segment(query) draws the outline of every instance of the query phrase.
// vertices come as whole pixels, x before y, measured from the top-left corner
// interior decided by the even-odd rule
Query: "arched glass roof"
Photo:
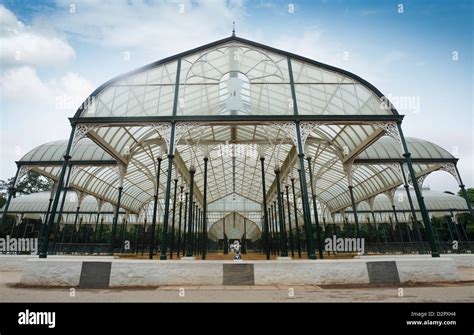
[[[377,140],[374,144],[370,146],[356,158],[360,160],[370,160],[374,161],[379,160],[396,160],[403,160],[404,158],[400,152],[400,146],[392,137],[384,136]],[[431,142],[422,139],[406,137],[407,145],[412,159],[417,160],[419,159],[427,161],[430,159],[436,159],[449,161],[457,159],[454,156],[446,150]]]
[[[311,121],[313,116],[329,116],[331,121],[307,124],[305,155],[311,158],[315,192],[320,206],[329,212],[339,212],[352,204],[349,193],[348,168],[351,172],[355,199],[357,203],[401,185],[401,174],[394,165],[403,161],[399,143],[386,135],[388,131],[372,120],[402,120],[397,112],[374,86],[352,73],[293,54],[233,36],[165,59],[115,78],[98,87],[81,106],[71,121],[84,131],[86,138],[74,138],[71,164],[78,166],[71,177],[70,187],[115,205],[119,186],[123,184],[122,207],[130,213],[147,212],[155,192],[159,158],[161,158],[159,194],[160,204],[164,203],[165,183],[168,161],[166,154],[170,135],[166,125],[176,122],[178,132],[173,162],[174,179],[178,179],[178,186],[190,187],[189,167],[195,165],[194,188],[196,202],[203,203],[204,157],[209,156],[207,198],[210,208],[235,197],[246,199],[257,207],[262,203],[260,156],[265,158],[264,176],[269,204],[275,200],[276,185],[274,167],[280,166],[282,185],[290,185],[290,179],[295,177],[295,195],[301,197],[295,141],[283,122],[296,118]],[[408,147],[412,154],[416,176],[420,177],[441,168],[444,162],[455,162],[455,158],[437,145],[419,139],[407,138]],[[66,141],[57,141],[36,148],[23,157],[19,164],[32,165],[34,170],[55,180],[60,174],[62,157],[66,149]],[[233,210],[227,208],[209,212],[209,222],[216,222]],[[252,213],[242,210],[243,215],[258,225],[261,219],[258,211]],[[304,171],[309,182],[309,164]]]
[[[465,199],[459,196],[432,190],[428,188],[423,188],[422,192],[426,206],[430,216],[442,216],[456,214],[459,212],[469,212]],[[374,198],[373,210],[376,214],[376,221],[379,223],[391,223],[395,224],[396,221],[393,212],[391,199],[384,195],[380,195]],[[407,222],[411,223],[411,219],[412,215],[407,195],[405,189],[397,189],[394,196],[398,222]],[[363,223],[374,222],[371,213],[372,210],[367,202],[363,201],[357,207],[359,222]],[[351,208],[344,213],[336,213],[331,217],[326,219],[330,223],[343,224],[346,217],[348,222],[354,222],[354,216]],[[415,201],[415,208],[418,220],[420,220],[421,214]],[[414,189],[410,188],[411,199],[415,199]]]
[[[46,143],[38,146],[26,153],[19,161],[21,163],[23,162],[31,164],[31,162],[61,162],[65,153],[68,140],[66,139]],[[84,139],[80,144],[74,147],[71,156],[71,161],[85,161],[89,164],[93,161],[109,161],[114,162],[114,158],[108,154],[99,146],[90,139]]]
[[[397,112],[381,104],[382,94],[370,84],[352,73],[296,55],[237,37],[233,36],[148,65],[113,79],[98,88],[77,112],[75,118],[107,117],[172,116],[174,95],[178,88],[178,103],[176,115],[294,115],[292,85],[294,85],[299,114],[348,115],[385,115]]]

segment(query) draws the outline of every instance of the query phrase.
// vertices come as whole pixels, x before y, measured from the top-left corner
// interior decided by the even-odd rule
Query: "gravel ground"
[[[177,287],[165,286],[157,288],[143,289],[79,289],[59,288],[24,288],[15,286],[20,280],[22,272],[0,272],[0,302],[474,302],[474,269],[470,268],[461,269],[462,279],[467,281],[460,283],[430,284],[419,286],[362,287],[279,286],[205,286]],[[399,287],[403,288],[403,296],[399,296]]]

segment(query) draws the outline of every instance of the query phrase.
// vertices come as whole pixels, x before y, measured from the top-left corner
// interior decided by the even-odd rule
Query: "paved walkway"
[[[26,288],[14,287],[21,279],[21,272],[0,272],[0,302],[474,302],[474,281],[472,281],[474,270],[471,268],[463,270],[463,280],[472,280],[470,281],[456,284],[435,284],[409,287],[401,285],[403,289],[401,297],[399,287],[351,287],[337,288],[313,286],[223,286],[164,287],[149,289],[90,289]]]

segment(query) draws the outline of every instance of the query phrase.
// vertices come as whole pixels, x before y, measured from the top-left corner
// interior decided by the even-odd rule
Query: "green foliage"
[[[45,177],[41,176],[35,172],[29,171],[27,175],[20,180],[17,184],[16,189],[17,194],[28,194],[40,192],[44,191],[48,191],[51,189],[51,185]],[[13,186],[13,182],[14,178],[13,177],[5,181],[0,179],[0,192],[1,196],[0,205],[3,205],[6,200],[9,188]]]
[[[466,191],[469,202],[474,204],[474,188],[467,188]],[[458,194],[459,196],[464,197],[464,196],[460,189],[458,192]]]

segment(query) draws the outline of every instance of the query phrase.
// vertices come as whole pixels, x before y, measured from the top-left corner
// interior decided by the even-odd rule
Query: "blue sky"
[[[22,1],[0,0],[1,28],[0,34],[1,80],[0,126],[1,132],[0,157],[0,179],[6,179],[15,173],[15,161],[38,144],[68,137],[70,128],[67,117],[72,115],[80,102],[100,84],[119,74],[165,57],[230,35],[234,20],[238,36],[292,52],[351,71],[372,83],[389,97],[414,97],[419,99],[419,108],[398,106],[400,113],[406,115],[403,127],[406,136],[419,137],[437,143],[460,158],[459,167],[465,183],[472,187],[474,183],[473,90],[473,1],[268,1],[80,1]],[[427,178],[425,184],[434,189],[457,191],[453,177],[439,171]]]

